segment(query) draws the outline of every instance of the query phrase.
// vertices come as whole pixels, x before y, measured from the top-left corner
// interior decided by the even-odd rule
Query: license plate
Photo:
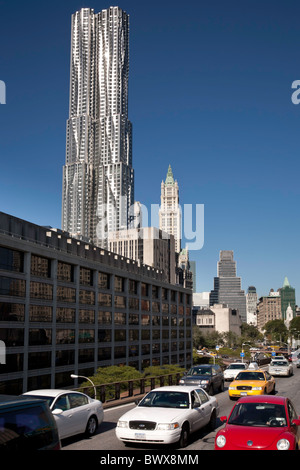
[[[135,438],[140,439],[145,439],[146,435],[145,433],[135,433]]]
[[[240,395],[243,396],[247,396],[247,392],[241,392]]]

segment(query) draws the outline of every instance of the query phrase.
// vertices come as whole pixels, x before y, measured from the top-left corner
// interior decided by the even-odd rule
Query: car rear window
[[[34,406],[0,413],[0,450],[33,450],[42,448],[52,444],[55,437],[51,418],[42,406]]]

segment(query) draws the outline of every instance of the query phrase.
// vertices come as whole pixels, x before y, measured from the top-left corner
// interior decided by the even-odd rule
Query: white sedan
[[[24,395],[33,397],[37,397],[46,400],[54,416],[58,429],[60,440],[77,434],[85,433],[89,436],[92,436],[96,431],[99,425],[102,423],[104,415],[102,403],[98,400],[93,399],[83,393],[79,392],[55,389],[45,389],[26,392]]]
[[[273,376],[289,376],[293,375],[293,365],[286,360],[285,359],[281,360],[282,359],[273,360],[273,358],[271,362],[269,365],[268,372]]]
[[[243,370],[247,369],[247,365],[246,363],[242,363],[234,362],[236,363],[231,363],[224,371],[224,379],[227,381],[233,380],[239,372],[243,371]]]
[[[117,438],[125,443],[146,443],[165,444],[178,443],[180,447],[185,447],[188,443],[189,435],[194,432],[207,425],[212,431],[216,425],[216,419],[219,413],[219,406],[216,398],[208,395],[203,389],[192,386],[186,386],[171,386],[156,388],[149,392],[140,402],[138,406],[124,414],[118,421],[116,429],[116,434]]]

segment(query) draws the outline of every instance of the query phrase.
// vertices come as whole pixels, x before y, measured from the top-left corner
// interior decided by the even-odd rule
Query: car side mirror
[[[228,418],[226,417],[228,416],[221,416],[220,419],[222,423],[226,423]]]
[[[52,413],[54,415],[59,415],[63,413],[63,410],[58,408],[57,408],[53,410]]]
[[[292,425],[299,426],[300,426],[300,416],[299,419],[296,419],[292,420]]]

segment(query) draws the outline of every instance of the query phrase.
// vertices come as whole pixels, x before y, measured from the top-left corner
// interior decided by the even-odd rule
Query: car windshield
[[[252,380],[250,381],[257,380],[265,380],[265,378],[263,372],[258,372],[254,371],[248,372],[244,371],[246,372],[241,372],[236,376],[235,380]]]
[[[282,427],[287,425],[285,409],[284,405],[279,405],[271,403],[238,403],[234,408],[228,420],[228,424],[243,426]]]
[[[242,364],[233,364],[229,365],[227,369],[245,369],[245,366]]]
[[[187,373],[187,375],[208,375],[210,376],[212,372],[210,367],[196,366],[198,367],[192,367]]]
[[[147,394],[141,401],[138,406],[149,407],[153,407],[174,408],[189,408],[189,394],[183,392],[161,391],[152,391]]]

